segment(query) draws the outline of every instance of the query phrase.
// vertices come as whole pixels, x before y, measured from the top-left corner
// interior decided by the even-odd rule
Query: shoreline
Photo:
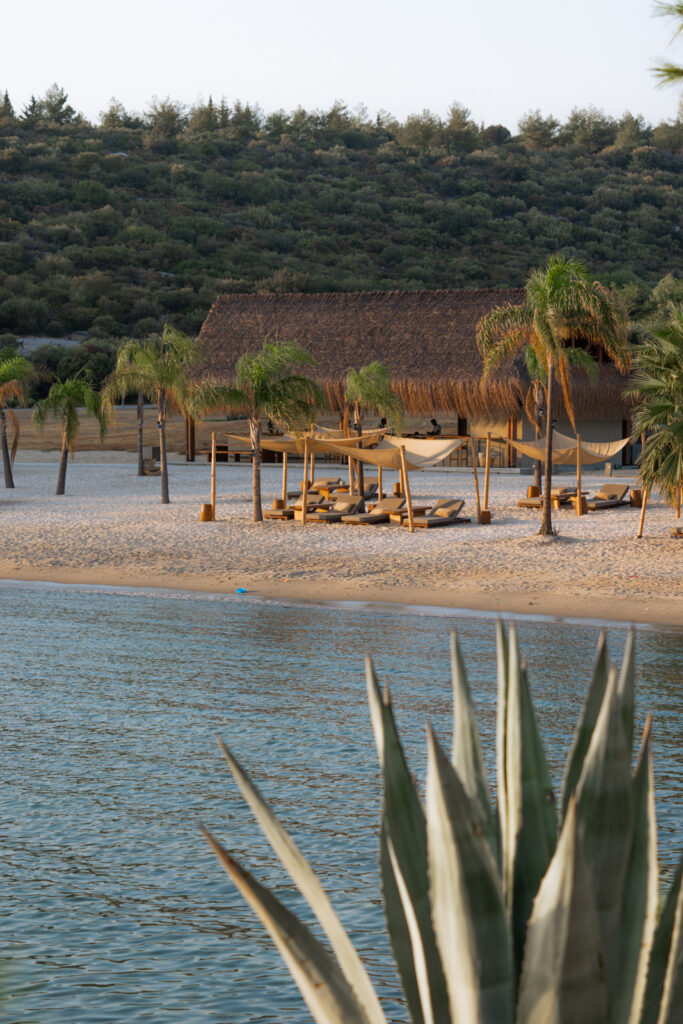
[[[234,594],[237,587],[247,587],[245,596],[301,603],[393,605],[404,608],[440,609],[469,614],[508,615],[623,625],[641,625],[683,629],[679,610],[671,600],[652,599],[644,606],[635,604],[632,600],[616,598],[585,598],[577,611],[576,599],[554,592],[545,591],[542,597],[536,600],[530,598],[528,591],[504,589],[494,594],[473,589],[448,590],[436,588],[364,586],[361,592],[354,583],[329,580],[322,584],[309,581],[289,582],[254,582],[251,586],[243,573],[228,581],[189,577],[180,583],[177,576],[168,574],[143,575],[122,571],[106,571],[102,569],[66,569],[56,570],[18,569],[0,561],[0,582],[20,582],[75,586],[185,592],[226,595]]]

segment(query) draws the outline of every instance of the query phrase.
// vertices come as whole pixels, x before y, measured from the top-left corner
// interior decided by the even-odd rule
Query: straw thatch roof
[[[314,355],[318,365],[315,375],[325,390],[330,410],[343,409],[344,380],[348,369],[381,359],[391,371],[393,386],[410,414],[420,416],[442,409],[469,418],[501,418],[520,414],[528,384],[521,360],[512,360],[482,386],[482,360],[476,345],[476,326],[481,316],[500,304],[525,302],[524,289],[483,289],[406,292],[295,294],[277,293],[224,295],[216,299],[200,331],[199,342],[205,356],[204,370],[230,377],[241,354],[259,347],[267,335],[271,340],[296,341]],[[577,387],[577,411],[583,418],[600,418],[612,412],[622,384],[618,374],[606,374],[607,391],[581,384]]]

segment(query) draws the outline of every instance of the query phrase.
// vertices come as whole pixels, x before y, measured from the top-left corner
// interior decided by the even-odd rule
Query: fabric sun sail
[[[269,451],[292,454],[302,454],[304,450],[304,441],[308,440],[308,450],[312,453],[320,453],[336,451],[336,443],[321,437],[315,432],[297,438],[288,436],[280,437],[261,436],[261,449]],[[353,437],[344,438],[344,445],[352,449],[352,457],[356,457],[357,446],[377,443],[383,435],[377,431]],[[250,435],[227,433],[223,432],[223,436],[251,445]]]
[[[580,461],[583,466],[607,461],[615,456],[629,441],[629,437],[615,442],[587,442],[582,439],[580,449]],[[553,430],[552,443],[552,463],[556,465],[576,465],[579,460],[578,440]],[[518,451],[534,460],[539,460],[545,462],[546,443],[544,438],[534,441],[527,441],[521,442],[505,438],[501,438],[506,444],[510,444]]]
[[[328,441],[330,448],[342,455],[383,468],[397,470],[401,469],[401,447],[405,447],[406,466],[408,470],[418,470],[441,462],[464,443],[460,440],[422,439],[403,438],[386,435],[375,448],[361,450],[350,448],[346,442]]]

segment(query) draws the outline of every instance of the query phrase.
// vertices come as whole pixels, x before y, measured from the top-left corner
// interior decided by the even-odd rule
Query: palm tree
[[[205,378],[195,391],[191,405],[193,415],[198,416],[210,411],[231,409],[247,411],[253,454],[253,520],[260,523],[263,519],[261,496],[261,418],[268,418],[290,430],[301,430],[309,427],[322,400],[321,388],[301,370],[316,365],[313,357],[296,343],[290,342],[269,343],[267,337],[260,351],[247,353],[238,360],[234,387],[214,378]]]
[[[544,367],[546,403],[546,441],[543,510],[540,535],[553,535],[551,512],[552,460],[553,381],[555,373],[559,377],[566,407],[572,426],[576,429],[570,386],[571,367],[578,366],[588,370],[594,363],[588,353],[569,344],[577,337],[603,349],[618,368],[625,370],[629,363],[626,332],[627,321],[613,294],[607,288],[592,280],[587,267],[579,261],[553,255],[545,269],[532,272],[526,284],[526,304],[515,306],[510,304],[496,308],[482,318],[477,326],[477,343],[484,359],[484,380],[507,358],[521,348],[531,347],[539,367]]]
[[[46,397],[35,404],[33,422],[40,431],[49,415],[61,421],[62,445],[56,494],[62,496],[65,492],[65,486],[68,456],[69,452],[73,453],[80,426],[79,409],[84,408],[87,415],[93,415],[98,419],[100,426],[100,437],[103,438],[107,428],[107,411],[103,406],[99,395],[84,377],[79,376],[53,383]]]
[[[144,341],[131,340],[123,344],[119,350],[114,370],[105,383],[102,396],[106,406],[112,409],[116,399],[131,393],[141,394],[157,405],[161,471],[161,503],[169,504],[169,493],[166,436],[166,418],[169,410],[187,411],[190,392],[190,371],[200,360],[200,353],[194,341],[188,336],[170,325],[165,323],[161,336],[152,336]]]
[[[8,402],[13,400],[22,401],[25,397],[25,386],[33,374],[33,367],[29,361],[18,355],[0,362],[0,446],[2,450],[2,456],[5,488],[14,488],[12,469],[18,443],[20,431],[18,419],[8,406]],[[11,453],[8,446],[7,437],[7,423],[8,417],[14,431]]]
[[[403,412],[402,403],[392,389],[389,369],[380,361],[374,361],[358,370],[351,368],[347,372],[345,386],[345,398],[348,409],[353,408],[357,433],[362,435],[362,418],[365,411],[370,411],[390,419],[399,425]],[[360,461],[358,465],[359,487],[360,495],[364,492],[363,465]]]
[[[640,456],[639,471],[643,489],[648,495],[654,486],[658,487],[670,502],[678,504],[683,483],[683,306],[672,306],[664,322],[651,326],[644,343],[638,346],[634,354],[632,380],[627,395],[637,401],[633,416],[634,439],[645,432],[647,436]]]
[[[651,69],[654,73],[660,86],[676,84],[683,80],[683,67],[668,61],[663,61],[660,65]],[[655,14],[675,19],[678,23],[673,35],[674,39],[683,32],[683,2],[677,0],[677,2],[660,2],[655,4]]]

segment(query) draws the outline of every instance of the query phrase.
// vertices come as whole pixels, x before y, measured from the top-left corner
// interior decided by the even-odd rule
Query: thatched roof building
[[[217,297],[200,331],[199,342],[205,354],[205,370],[221,375],[231,375],[241,354],[259,347],[267,335],[271,340],[296,341],[313,354],[318,364],[317,377],[326,392],[330,410],[342,409],[345,372],[377,359],[385,363],[392,373],[393,385],[408,412],[419,417],[440,410],[475,419],[502,419],[520,415],[528,383],[522,360],[512,360],[483,385],[481,381],[482,361],[476,345],[476,326],[481,316],[500,304],[524,302],[524,289],[409,291],[363,293],[235,294]],[[579,416],[594,419],[620,415],[623,380],[612,368],[603,367],[597,384],[591,387],[585,378],[576,381],[575,407]]]

